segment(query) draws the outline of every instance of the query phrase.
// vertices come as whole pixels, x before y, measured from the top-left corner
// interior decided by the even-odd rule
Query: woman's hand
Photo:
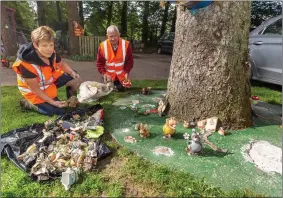
[[[73,72],[69,75],[75,79],[78,78],[79,80],[80,76],[80,75],[74,71],[71,71]]]
[[[66,101],[54,101],[52,105],[53,105],[59,108],[63,108],[66,107],[66,103],[67,105]]]

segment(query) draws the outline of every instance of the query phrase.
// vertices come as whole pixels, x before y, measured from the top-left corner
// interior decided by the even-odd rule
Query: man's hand
[[[108,82],[112,82],[112,81],[111,77],[107,74],[105,73],[103,76],[104,83]]]
[[[51,104],[59,108],[67,107],[65,106],[67,105],[65,101],[55,101]]]
[[[125,79],[130,80],[129,75],[128,73],[125,73]]]

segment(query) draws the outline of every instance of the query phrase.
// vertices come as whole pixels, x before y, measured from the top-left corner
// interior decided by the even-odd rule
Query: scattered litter
[[[119,108],[122,110],[123,110],[127,108],[128,107],[123,106]]]
[[[156,105],[149,104],[145,104],[144,106],[143,104],[143,108],[156,108]]]
[[[266,141],[252,141],[247,145],[246,145],[242,148],[243,154],[246,160],[250,162],[255,164],[259,169],[265,172],[276,172],[281,174],[282,176],[282,149],[273,145]]]
[[[124,128],[120,131],[125,132],[130,132],[130,129],[128,128]]]
[[[160,100],[162,100],[162,98],[156,97],[151,99],[153,100],[153,101],[157,103],[159,103]]]
[[[170,149],[172,148],[161,146],[157,146],[151,151],[156,155],[160,155],[171,156],[175,153]]]
[[[132,143],[136,143],[137,141],[134,137],[130,136],[125,136],[124,139],[125,142]]]

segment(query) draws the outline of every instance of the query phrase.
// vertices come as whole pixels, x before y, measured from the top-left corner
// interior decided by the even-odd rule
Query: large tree
[[[38,25],[41,26],[46,25],[46,20],[45,11],[46,7],[45,3],[47,2],[43,1],[37,1],[37,5],[38,21]]]
[[[149,8],[149,2],[147,1],[144,2],[143,17],[143,21],[142,36],[142,41],[145,45],[146,46],[147,46],[148,32],[148,24]]]
[[[122,37],[126,37],[127,35],[127,20],[128,6],[127,1],[123,1],[122,6],[121,21],[121,35]]]
[[[177,10],[177,17],[173,55],[172,59],[168,84],[167,98],[169,103],[169,115],[174,116],[181,120],[191,121],[204,119],[209,117],[216,116],[220,119],[221,125],[230,128],[244,128],[252,125],[251,115],[250,98],[250,87],[247,73],[249,69],[248,60],[248,39],[250,23],[251,9],[251,2],[247,1],[225,1],[221,2],[215,2],[207,7],[196,11],[195,15],[180,6]]]
[[[68,25],[69,41],[69,45],[68,43],[69,49],[69,53],[73,54],[74,55],[79,53],[79,38],[74,35],[73,22],[74,21],[80,22],[79,21],[79,17],[78,12],[77,1],[67,1],[68,19]]]

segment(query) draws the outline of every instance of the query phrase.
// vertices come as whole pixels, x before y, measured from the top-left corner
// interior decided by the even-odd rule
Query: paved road
[[[171,55],[147,54],[134,54],[134,67],[130,75],[131,79],[137,79],[141,80],[146,79],[151,79],[156,80],[163,79],[167,79],[169,74],[170,67],[171,61]],[[97,70],[94,62],[78,62],[67,59],[64,60],[74,68],[74,69],[78,71],[83,81],[100,81],[101,77]],[[1,86],[6,85],[16,85],[16,76],[12,69],[6,68],[0,68],[1,75]]]

